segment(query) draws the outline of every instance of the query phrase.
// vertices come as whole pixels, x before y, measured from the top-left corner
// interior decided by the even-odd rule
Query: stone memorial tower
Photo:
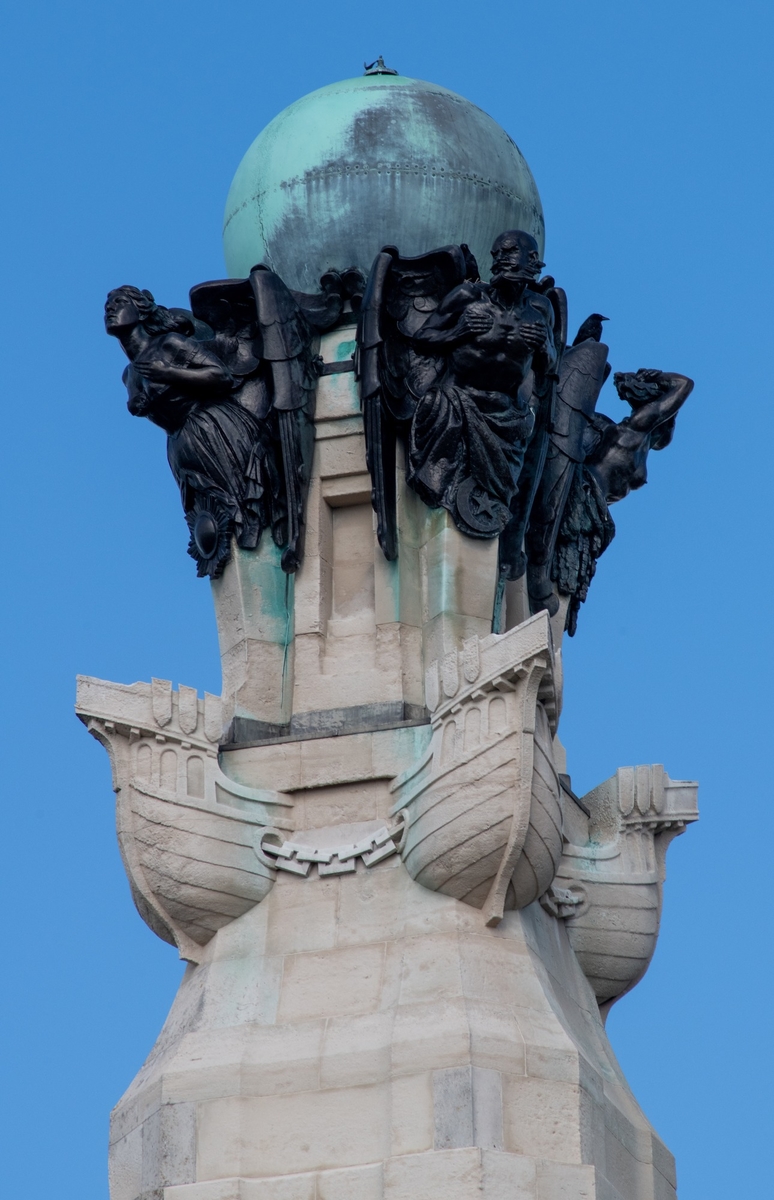
[[[124,348],[129,411],[162,427],[190,535],[189,552],[212,589],[222,660],[221,697],[162,680],[124,685],[81,677],[76,712],[112,759],[120,847],[139,915],[189,963],[176,1000],[153,1051],[111,1117],[111,1200],[667,1200],[675,1195],[674,1161],[635,1102],[604,1033],[608,1009],[643,976],[656,946],[668,843],[697,817],[695,783],[671,780],[661,765],[625,766],[585,796],[575,795],[558,731],[562,704],[562,637],[574,634],[598,558],[615,534],[609,506],[646,481],[647,454],[668,445],[692,381],[657,369],[614,375],[629,416],[617,423],[595,409],[609,369],[599,313],[568,337],[567,298],[543,264],[544,224],[536,185],[514,141],[480,109],[444,88],[399,76],[379,61],[362,77],[326,87],[289,106],[252,143],[231,185],[223,230],[229,279],[195,285],[188,309],[161,307],[148,292],[124,285],[108,295],[105,326]]]

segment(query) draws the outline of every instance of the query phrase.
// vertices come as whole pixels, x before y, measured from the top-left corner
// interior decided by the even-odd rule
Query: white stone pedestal
[[[604,1032],[594,995],[579,967],[563,925],[534,904],[487,929],[480,911],[414,883],[397,857],[339,878],[280,876],[267,899],[218,933],[186,976],[157,1046],[112,1116],[111,1200],[419,1200],[668,1200],[676,1195],[673,1158],[657,1138],[630,1093]]]

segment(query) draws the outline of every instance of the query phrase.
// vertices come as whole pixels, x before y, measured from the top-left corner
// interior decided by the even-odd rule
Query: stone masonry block
[[[501,1076],[498,1071],[465,1066],[433,1072],[434,1124],[434,1145],[436,1149],[449,1149],[475,1145],[486,1149],[503,1150],[503,1118]]]
[[[654,1174],[651,1163],[640,1160],[607,1128],[604,1133],[604,1175],[623,1196],[633,1190],[636,1200],[639,1200],[639,1196],[648,1197]]]
[[[470,1066],[442,1069],[433,1073],[434,1125],[434,1149],[444,1150],[474,1145],[472,1080]]]
[[[502,1200],[506,1197],[510,1200],[537,1200],[537,1179],[536,1164],[533,1159],[491,1150],[481,1152],[482,1169],[481,1194],[483,1200]]]
[[[179,1069],[171,1069],[166,1072],[164,1078],[165,1101],[169,1104],[195,1102],[239,1093],[241,1081],[241,1069],[239,1061],[239,1052],[232,1047],[224,1047],[220,1061],[212,1061],[217,1055],[202,1055],[201,1062],[195,1054],[196,1045],[188,1046],[189,1057],[179,1065]],[[244,1038],[239,1037],[239,1044],[243,1044]],[[204,1061],[205,1057],[211,1059],[209,1063]]]
[[[331,608],[332,580],[330,565],[324,557],[311,555],[305,558],[302,568],[296,575],[295,588],[295,623],[296,637],[307,634],[325,634],[328,617]]]
[[[383,1192],[383,1169],[382,1162],[361,1167],[333,1171],[321,1172],[317,1179],[317,1200],[382,1200]]]
[[[651,1139],[652,1143],[652,1160],[655,1167],[674,1189],[677,1185],[675,1158],[654,1132]]]
[[[375,1011],[378,1006],[381,987],[384,950],[382,944],[361,948],[344,948],[317,953],[291,955],[286,958],[278,1016],[280,1021],[294,1021],[325,1017],[335,1012],[341,1015]]]
[[[504,1149],[503,1119],[502,1078],[500,1071],[472,1066],[471,1070],[473,1097],[473,1129],[474,1143],[483,1149],[500,1151]]]
[[[205,1001],[205,1009],[209,1022],[213,1028],[227,1028],[244,1023],[267,1025],[273,1023],[276,1017],[283,971],[283,959],[279,956],[263,956],[263,970],[257,979],[251,979],[245,968],[244,959],[235,955],[223,961],[218,961],[212,972],[212,987]]]
[[[144,1124],[142,1130],[142,1186],[144,1191],[175,1185],[195,1182],[196,1175],[196,1106],[191,1103],[163,1104]]]
[[[390,1159],[385,1165],[385,1200],[463,1200],[467,1200],[480,1195],[481,1173],[481,1153],[476,1147],[432,1152]]]
[[[287,633],[288,611],[292,613],[293,599],[292,577],[282,571],[280,563],[281,552],[269,538],[263,538],[258,551],[244,551],[234,546],[231,560],[220,578],[212,582],[221,650],[229,649],[244,637],[270,642],[284,642]]]
[[[285,1026],[253,1027],[249,1032],[240,1059],[240,1092],[246,1095],[269,1095],[317,1089],[320,1085],[320,1061],[326,1022],[318,1020],[301,1025]]]
[[[578,1083],[579,1076],[577,1052],[562,1048],[526,1045],[526,1072],[529,1076],[543,1079],[547,1079],[574,1084]]]
[[[503,1077],[503,1114],[505,1147],[508,1151],[557,1162],[578,1163],[581,1157],[579,1118],[580,1106],[580,1089],[575,1085],[507,1075]]]
[[[584,1165],[573,1166],[547,1162],[538,1163],[537,1186],[537,1200],[597,1200],[595,1181],[595,1170],[592,1166]],[[626,1200],[645,1200],[645,1196],[628,1196]]]
[[[192,1184],[169,1187],[164,1190],[163,1200],[244,1200],[243,1186],[245,1182],[237,1178],[200,1182]],[[308,1199],[313,1200],[313,1196]]]
[[[653,1171],[653,1196],[654,1200],[676,1200],[677,1194],[674,1185],[668,1180],[658,1171]]]
[[[314,906],[293,904],[293,899],[304,899],[299,894],[299,888],[290,886],[285,904],[278,906],[269,931],[267,950],[271,953],[290,955],[298,953],[331,949],[335,946],[336,935],[337,897],[335,893],[317,887]]]
[[[349,436],[332,438],[319,442],[319,452],[320,474],[323,479],[335,476],[362,475],[367,472],[364,438],[362,434],[353,434]]]
[[[430,938],[406,939],[403,945],[403,964],[400,997],[401,1005],[426,1001],[440,996],[449,999],[463,995],[460,971],[459,946],[457,936],[440,934]]]
[[[392,941],[401,935],[405,918],[405,905],[403,891],[381,886],[384,872],[371,871],[358,872],[351,885],[342,890],[340,905],[341,918],[337,934],[338,945],[363,944],[373,941]],[[357,922],[347,919],[357,914]],[[391,868],[402,873],[400,866]]]
[[[284,1096],[235,1098],[199,1105],[198,1174],[200,1178],[217,1178],[229,1175],[262,1176],[300,1173],[311,1168],[328,1169],[381,1161],[388,1154],[389,1090],[382,1086],[320,1092],[307,1092]]]
[[[320,1070],[320,1086],[324,1088],[349,1087],[375,1083],[388,1079],[390,1074],[392,1027],[392,1014],[389,1010],[365,1015],[329,1018],[324,1037]]]
[[[225,751],[221,754],[222,768],[229,778],[248,786],[265,787],[280,791],[291,791],[302,786],[301,765],[301,742],[289,742]]]
[[[372,776],[371,761],[371,734],[365,733],[348,736],[305,741],[299,742],[301,765],[301,781],[298,786],[306,788],[358,781]]]
[[[357,783],[347,783],[319,788],[309,788],[297,793],[294,799],[294,818],[297,829],[316,829],[321,827],[381,819],[385,821],[389,818],[392,797],[388,792],[386,782],[382,780],[365,780]],[[356,937],[358,932],[358,923],[352,921],[350,933]],[[350,895],[349,890],[340,896],[340,902],[345,903]],[[331,884],[338,881],[330,880]]]
[[[467,1000],[470,1029],[470,1040],[471,1060],[474,1066],[517,1075],[526,1074],[525,1053],[527,1049],[518,1023],[512,1012],[505,1008],[491,1006],[478,1000]]]
[[[434,1141],[434,1117],[432,1075],[427,1072],[392,1079],[391,1087],[391,1154],[400,1156],[432,1149]]]
[[[132,1087],[131,1091],[113,1111],[110,1115],[110,1133],[109,1138],[112,1154],[112,1147],[131,1133],[140,1128],[144,1121],[149,1118],[166,1099],[164,1095],[164,1080],[160,1073],[152,1080],[144,1079]],[[141,1138],[139,1144],[141,1149]]]
[[[479,618],[492,622],[498,548],[496,539],[490,541],[467,538],[449,524],[443,531],[428,541],[426,553],[427,589],[427,614],[430,619],[444,612]]]
[[[439,1069],[450,1066],[465,1066],[470,1060],[469,1027],[464,999],[399,1006],[395,1015],[392,1064],[395,1074],[413,1073],[418,1070]]]
[[[127,1135],[112,1143],[110,1148],[109,1167],[110,1190],[111,1200],[136,1200],[142,1189],[142,1126],[138,1126]]]

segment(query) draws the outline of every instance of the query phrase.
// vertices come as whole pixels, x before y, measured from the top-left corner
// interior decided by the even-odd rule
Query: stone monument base
[[[479,910],[413,882],[399,857],[334,878],[281,873],[267,898],[217,933],[188,970],[155,1049],[112,1115],[111,1200],[522,1200],[675,1200],[674,1162],[637,1106],[607,1040],[595,996],[568,941],[567,929],[535,903],[488,928]]]

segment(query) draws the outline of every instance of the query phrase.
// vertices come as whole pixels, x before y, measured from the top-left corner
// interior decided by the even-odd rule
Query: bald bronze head
[[[509,230],[499,235],[495,240],[492,247],[492,265],[491,278],[493,283],[503,282],[510,283],[525,283],[534,279],[545,265],[540,259],[537,242],[530,234],[521,230]]]

